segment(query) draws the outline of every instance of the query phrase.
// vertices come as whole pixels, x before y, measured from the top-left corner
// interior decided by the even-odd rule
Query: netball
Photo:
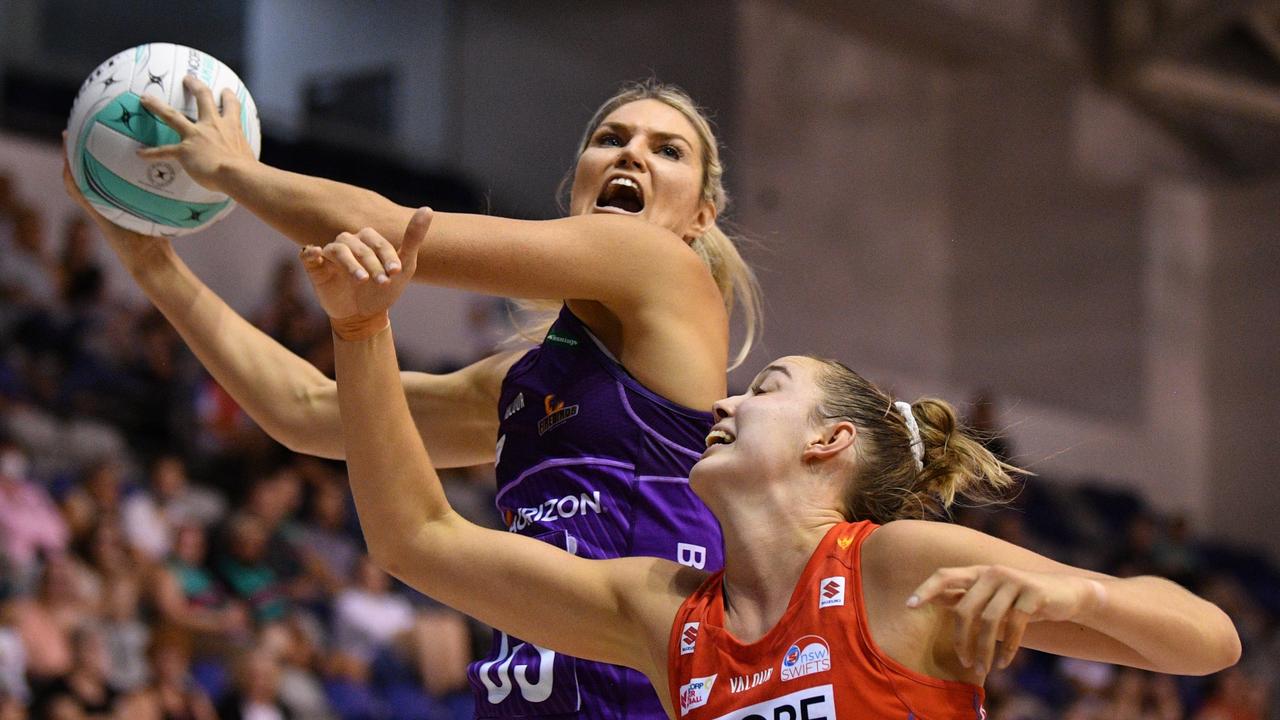
[[[179,142],[178,134],[141,105],[143,95],[157,96],[192,119],[197,117],[195,99],[184,90],[182,79],[189,74],[201,79],[219,97],[224,89],[232,90],[241,104],[240,123],[256,157],[260,150],[261,138],[257,109],[246,87],[234,71],[210,55],[193,48],[170,43],[149,43],[119,52],[94,69],[85,80],[74,102],[67,126],[66,150],[75,181],[91,203],[112,222],[143,234],[174,237],[195,232],[220,220],[233,210],[235,202],[226,195],[205,189],[194,182],[176,161],[139,158],[138,149]]]

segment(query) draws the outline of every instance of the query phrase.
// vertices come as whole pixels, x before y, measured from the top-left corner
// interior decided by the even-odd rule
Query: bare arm
[[[436,213],[430,235],[418,253],[417,280],[499,296],[597,302],[613,317],[585,318],[598,335],[616,322],[617,334],[603,339],[640,381],[666,397],[689,406],[707,408],[724,394],[729,333],[724,301],[708,268],[685,242],[670,231],[637,218],[591,215],[544,221],[528,221],[467,214]],[[327,245],[336,237],[350,248],[330,259],[353,273],[372,278],[398,273],[395,248],[413,212],[369,190],[272,168],[254,159],[239,127],[239,113],[234,95],[224,93],[220,113],[207,87],[188,78],[187,86],[196,96],[201,118],[195,122],[153,98],[143,98],[147,108],[180,133],[182,143],[142,151],[146,157],[176,159],[199,184],[225,193],[299,244]]]
[[[326,259],[331,249],[312,248],[303,254],[308,274],[334,324],[338,395],[352,489],[370,555],[379,565],[416,588],[491,625],[531,641],[570,654],[633,666],[649,673],[662,672],[655,666],[681,596],[673,589],[682,573],[676,564],[646,557],[596,561],[578,558],[548,544],[509,533],[483,529],[464,520],[450,507],[425,449],[414,430],[396,368],[396,355],[386,312],[407,281],[402,277],[380,288],[361,286]],[[431,216],[423,210],[408,230],[401,250],[408,273]]]
[[[297,452],[331,458],[344,458],[335,383],[319,370],[240,316],[190,270],[167,240],[132,233],[105,220],[85,202],[64,164],[64,182],[67,192],[95,222],[122,263],[154,306],[166,317],[210,374],[271,437]],[[421,435],[430,442],[433,456],[443,467],[466,466],[492,461],[497,429],[497,402],[502,378],[517,356],[511,353],[489,357],[448,376],[404,372],[404,383]]]
[[[597,300],[617,309],[641,302],[662,304],[688,312],[688,301],[711,300],[713,306],[722,304],[709,273],[691,249],[670,231],[634,218],[583,216],[551,221],[526,221],[478,215],[435,213],[430,235],[419,254],[418,280],[510,297]],[[223,92],[220,111],[208,86],[189,76],[183,83],[196,98],[200,119],[193,121],[155,97],[143,97],[143,104],[183,138],[178,144],[143,150],[144,157],[176,159],[199,184],[225,193],[300,245],[325,245],[340,234],[366,228],[396,245],[414,212],[376,193],[350,185],[273,168],[255,160],[241,129],[239,107],[233,93]],[[395,258],[394,248],[363,264],[373,274]]]
[[[995,645],[1003,637],[1000,659],[1006,665],[1019,645],[1063,655],[1138,667],[1159,672],[1194,675],[1213,673],[1237,662],[1241,648],[1233,623],[1219,608],[1165,579],[1153,577],[1117,578],[1065,565],[1018,546],[961,526],[921,521],[898,521],[887,525],[872,535],[864,549],[864,565],[900,599],[891,612],[917,612],[931,604],[950,609],[951,644],[962,664],[979,668],[980,673],[991,669],[996,658]],[[908,608],[911,595],[919,602]]]
[[[132,275],[156,307],[163,313],[211,375],[271,437],[297,452],[332,458],[344,458],[335,382],[239,315],[192,273],[166,242],[139,257],[124,257]],[[404,385],[411,399],[414,423],[442,467],[457,467],[492,462],[496,436],[498,395],[503,376],[518,355],[509,352],[485,359],[447,376],[405,372]]]

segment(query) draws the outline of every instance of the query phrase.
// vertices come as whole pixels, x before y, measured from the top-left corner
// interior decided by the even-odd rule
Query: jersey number
[[[517,654],[527,643],[521,643],[510,649],[509,636],[502,631],[498,657],[493,660],[482,663],[480,667],[480,678],[487,690],[488,701],[492,704],[499,704],[507,698],[513,689],[511,666]],[[514,667],[514,684],[519,686],[520,694],[526,701],[535,703],[547,700],[551,696],[553,685],[555,652],[531,644],[538,653],[538,679],[536,683],[529,682],[528,677],[529,665],[522,663]],[[490,671],[496,666],[497,683],[490,676]]]

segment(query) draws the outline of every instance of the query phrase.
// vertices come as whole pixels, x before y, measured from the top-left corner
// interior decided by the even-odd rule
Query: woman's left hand
[[[432,211],[425,207],[417,210],[408,223],[398,252],[388,241],[376,232],[367,228],[356,233],[343,233],[325,247],[307,246],[301,252],[301,259],[322,306],[340,335],[355,340],[354,335],[372,334],[360,331],[364,325],[375,332],[385,325],[385,316],[414,274],[418,252],[431,223]]]
[[[1036,621],[1070,621],[1099,606],[1105,598],[1105,590],[1097,580],[1075,574],[1032,572],[999,565],[940,568],[915,590],[907,602],[909,607],[920,607],[932,603],[951,610],[955,620],[954,650],[961,664],[983,677],[994,667],[997,640],[1001,645],[997,667],[1007,667],[1019,648],[1028,623]]]

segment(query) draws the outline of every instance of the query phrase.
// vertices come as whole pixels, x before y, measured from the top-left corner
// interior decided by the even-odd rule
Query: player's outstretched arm
[[[63,178],[66,192],[96,224],[119,259],[149,300],[170,322],[211,375],[270,436],[296,452],[332,458],[344,457],[335,383],[330,378],[240,316],[190,270],[167,239],[141,235],[111,223],[92,208],[77,187],[64,158]],[[450,375],[404,374],[404,382],[421,435],[430,442],[431,454],[442,467],[463,466],[492,461],[496,423],[495,408],[501,379],[514,359],[511,355],[491,357]]]
[[[304,250],[303,261],[334,326],[338,392],[349,473],[361,525],[371,556],[380,566],[428,595],[523,639],[570,654],[629,665],[654,673],[665,648],[665,640],[680,597],[669,589],[682,571],[676,564],[655,559],[585,560],[530,538],[479,528],[460,517],[449,505],[425,449],[414,430],[400,382],[387,310],[407,282],[403,276],[381,286],[359,283],[331,261],[344,247],[336,243]],[[407,273],[430,220],[430,212],[422,209],[409,224],[401,250]]]
[[[687,314],[692,298],[713,309],[723,307],[718,290],[705,266],[681,238],[658,226],[632,218],[592,215],[545,221],[526,221],[470,214],[436,213],[430,237],[422,247],[417,280],[507,297],[597,300],[621,311],[640,305],[650,309],[667,305]],[[196,98],[199,116],[196,122],[154,97],[143,97],[143,105],[180,134],[181,143],[140,151],[146,157],[178,160],[198,184],[227,194],[300,245],[325,245],[345,230],[363,238],[380,237],[366,247],[354,245],[348,268],[375,278],[400,271],[393,252],[413,212],[376,193],[350,185],[272,168],[255,159],[241,130],[238,102],[231,91],[223,92],[220,112],[209,87],[189,76],[183,82]],[[709,226],[716,216],[709,209],[702,220]]]
[[[1132,666],[1163,673],[1201,675],[1216,672],[1237,662],[1242,648],[1233,623],[1221,609],[1168,580],[1156,577],[1117,578],[1060,563],[1023,548],[962,526],[924,521],[898,521],[882,527],[868,541],[870,567],[901,596],[897,612],[922,612],[930,606],[946,610],[939,615],[949,625],[951,646],[960,663],[982,676],[993,668],[1007,666],[1020,646],[1063,655]]]

